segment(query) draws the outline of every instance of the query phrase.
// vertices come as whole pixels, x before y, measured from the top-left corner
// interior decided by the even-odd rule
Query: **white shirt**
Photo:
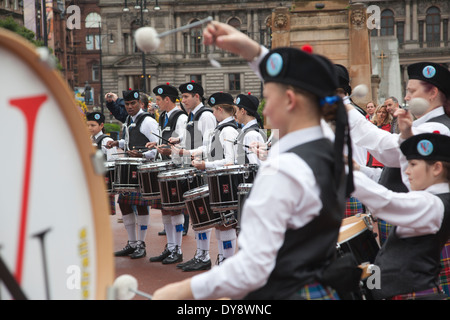
[[[159,135],[159,127],[157,122],[154,118],[146,116],[142,122],[140,128],[140,132],[146,136],[149,140],[149,142],[158,142],[159,138],[153,134]],[[156,149],[152,149],[143,153],[144,157],[148,159],[154,159],[157,153]],[[144,112],[141,108],[136,115],[132,116],[133,124],[130,125],[130,129],[135,123],[136,119],[140,114]],[[119,147],[125,150],[124,148],[125,144],[125,139],[121,139],[119,142]]]
[[[365,147],[375,158],[386,166],[391,167],[402,168],[402,176],[404,184],[409,188],[409,182],[406,176],[403,172],[408,164],[400,149],[400,145],[403,141],[398,134],[388,132],[375,126],[370,122],[360,113],[356,110],[351,110],[348,113],[352,142],[359,146]],[[419,119],[414,121],[412,127],[413,134],[417,134],[429,132],[438,131],[442,134],[450,135],[450,129],[443,124],[434,122],[424,123],[430,119],[439,116],[445,113],[443,107],[439,107],[426,114]]]
[[[236,254],[224,261],[222,265],[214,267],[207,272],[194,276],[191,281],[191,288],[195,299],[214,299],[225,297],[240,299],[250,292],[262,287],[267,281],[270,274],[274,268],[277,254],[283,243],[286,230],[299,228],[305,225],[318,215],[323,206],[319,196],[320,190],[310,167],[299,157],[295,154],[285,152],[296,146],[324,137],[321,127],[314,127],[293,132],[285,136],[272,146],[267,160],[262,162],[249,197],[245,202],[241,222],[242,230],[239,235],[239,249]]]
[[[389,190],[371,179],[361,172],[355,170],[354,175],[355,192],[354,190],[353,195],[366,205],[374,216],[386,221],[391,224],[397,226],[397,235],[403,238],[430,234],[434,234],[439,231],[443,220],[444,212],[444,206],[441,200],[435,194],[450,192],[449,183],[442,183],[433,185],[423,191],[412,191],[405,193],[397,193]]]
[[[119,157],[118,156],[117,154],[118,152],[116,147],[113,147],[109,149],[106,146],[107,142],[110,141],[114,141],[113,139],[109,137],[105,137],[101,142],[101,148],[102,152],[106,155],[106,159],[107,161],[111,161]],[[96,134],[93,138],[94,141],[96,141],[103,133],[101,130],[100,132]]]
[[[217,121],[215,117],[212,112],[203,112],[198,120],[198,130],[202,133],[203,145],[196,149],[190,150],[191,154],[196,151],[200,151],[205,152],[207,146],[209,142],[209,137],[210,133],[214,130],[217,125]],[[195,116],[197,111],[204,106],[202,102],[190,112]],[[190,141],[187,146],[185,140],[184,147],[190,147]]]
[[[264,139],[263,138],[260,133],[255,130],[250,130],[244,134],[243,140],[240,142],[244,144],[244,145],[249,146],[252,142],[256,142],[265,143]],[[244,150],[247,154],[247,158],[249,159],[249,163],[251,164],[255,164],[260,165],[261,160],[258,158],[256,154],[250,151],[247,147],[243,146],[242,149],[239,148],[241,147],[236,147],[236,151],[241,150]],[[242,131],[244,131],[251,126],[255,124],[257,124],[257,120],[253,119],[243,126]],[[239,163],[242,164],[244,163]]]
[[[213,161],[205,161],[205,169],[216,168],[221,167],[227,164],[234,164],[237,149],[233,142],[234,142],[237,137],[239,133],[234,127],[227,126],[220,131],[219,137],[220,145],[222,146],[223,150],[224,159],[220,159]],[[207,147],[208,154],[211,154],[212,148],[213,147],[212,140],[216,133],[216,130],[213,130],[209,135]],[[234,121],[234,117],[230,116],[219,123],[218,125],[220,125],[227,122]],[[218,144],[215,141],[214,145],[218,148]],[[216,156],[221,153],[216,150]]]
[[[179,141],[184,141],[184,137],[186,129],[186,126],[188,118],[186,114],[182,113],[178,118],[175,127],[175,129],[172,134],[176,133],[176,136],[181,140]],[[180,110],[176,107],[173,108],[173,109],[166,113],[168,120],[172,114],[177,110]],[[160,134],[158,135],[162,136],[162,133],[164,130],[163,128],[160,128]],[[170,130],[171,130],[171,128],[166,126],[165,130]],[[163,144],[168,144],[164,141],[160,142]]]

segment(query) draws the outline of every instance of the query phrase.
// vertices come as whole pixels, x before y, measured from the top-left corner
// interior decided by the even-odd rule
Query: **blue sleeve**
[[[125,104],[123,99],[122,98],[118,98],[115,102],[108,102],[107,101],[106,106],[108,109],[117,120],[124,123],[125,122],[128,115],[128,114],[125,108]]]

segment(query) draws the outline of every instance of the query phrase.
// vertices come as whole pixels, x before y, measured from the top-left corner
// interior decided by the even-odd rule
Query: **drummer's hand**
[[[106,143],[105,147],[109,149],[113,147],[117,147],[119,146],[119,142],[117,141],[110,140]]]
[[[180,143],[180,138],[172,137],[171,136],[168,140],[170,144],[175,145]]]
[[[143,156],[142,152],[140,152],[136,150],[130,150],[127,152],[130,157],[135,157],[142,158]]]
[[[171,155],[172,151],[171,148],[168,148],[167,145],[163,144],[163,145],[156,146],[157,151],[161,154],[166,156]]]
[[[190,300],[194,299],[191,289],[191,284],[190,286],[191,278],[177,282],[169,284],[155,291],[152,296],[152,300]]]
[[[260,44],[250,38],[246,35],[235,28],[227,24],[216,21],[213,21],[207,25],[203,31],[204,45],[214,45],[224,50],[241,56],[248,61],[252,61],[256,57],[260,55],[261,48]]]
[[[413,136],[412,128],[413,118],[410,112],[409,111],[404,109],[399,108],[395,111],[394,116],[397,117],[397,121],[400,132],[400,137],[405,140],[412,136]]]
[[[105,95],[105,98],[106,102],[115,102],[118,98],[118,97],[115,93],[109,92]]]
[[[157,146],[157,142],[147,142],[145,145],[146,148],[151,149],[155,148]]]
[[[205,162],[206,161],[193,160],[191,164],[197,169],[200,170],[205,170],[206,167]]]
[[[251,152],[255,153],[260,160],[266,160],[268,155],[268,149],[266,144],[261,142],[254,141],[249,144],[249,148]]]

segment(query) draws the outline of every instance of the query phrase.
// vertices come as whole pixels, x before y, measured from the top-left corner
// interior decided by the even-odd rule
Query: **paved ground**
[[[163,227],[160,210],[151,209],[150,214],[150,225],[146,237],[147,255],[145,258],[133,260],[127,257],[115,257],[115,267],[116,277],[125,274],[129,274],[135,277],[138,281],[138,290],[151,294],[157,289],[169,283],[185,279],[201,272],[184,272],[176,268],[176,264],[170,265],[164,265],[160,263],[149,262],[149,258],[160,254],[163,250],[166,243],[166,236],[158,236],[158,232],[162,231]],[[114,246],[114,250],[119,250],[124,247],[127,241],[127,235],[123,224],[117,221],[122,215],[120,213],[110,217],[110,223],[113,234]],[[190,225],[187,235],[183,237],[182,249],[184,261],[190,260],[194,255],[196,250],[196,243],[193,230]],[[213,230],[212,235],[210,253],[212,263],[214,264],[216,260],[218,250],[214,232]],[[134,300],[145,300],[146,298],[139,296],[135,296]]]

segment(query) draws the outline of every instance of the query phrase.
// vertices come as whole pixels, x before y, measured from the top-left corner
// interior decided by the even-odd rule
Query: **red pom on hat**
[[[166,85],[170,85],[169,81],[168,83],[167,81]]]
[[[436,130],[431,133],[440,134],[440,131]]]
[[[302,46],[301,49],[302,50],[308,53],[313,53],[313,49],[311,45],[307,44],[306,44]]]
[[[251,95],[251,92],[248,92],[248,95]]]

